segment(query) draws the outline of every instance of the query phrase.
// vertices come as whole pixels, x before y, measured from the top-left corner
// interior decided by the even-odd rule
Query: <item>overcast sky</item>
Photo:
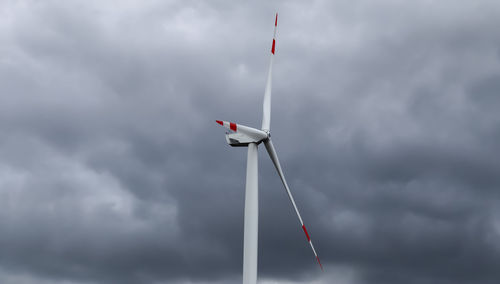
[[[275,145],[291,189],[326,271],[321,273],[273,166],[261,144],[259,153],[260,186],[259,279],[261,283],[413,284],[417,283],[466,284],[500,283],[500,3],[496,1],[346,1],[111,1],[1,0],[0,5],[0,283],[181,283],[239,283],[242,271],[243,223],[246,149],[229,147],[216,118],[259,127],[276,10],[279,14],[273,87],[271,128]]]

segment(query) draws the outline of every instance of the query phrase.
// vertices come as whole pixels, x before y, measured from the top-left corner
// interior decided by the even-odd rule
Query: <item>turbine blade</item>
[[[250,127],[244,125],[238,124],[231,122],[226,121],[216,120],[217,123],[232,131],[244,134],[258,142],[268,137],[267,133],[261,130]]]
[[[275,51],[276,39],[276,34],[278,14],[276,12],[275,21],[275,25],[274,29],[272,45],[271,50],[271,55],[268,74],[264,97],[263,106],[263,114],[262,125],[261,129],[265,131],[270,131],[271,102],[271,98],[272,78],[272,70]]]
[[[323,271],[322,265],[313,245],[307,230],[302,219],[293,197],[291,193],[285,178],[282,171],[279,160],[274,147],[270,138],[264,141],[265,146],[270,157],[278,173],[285,188],[289,198],[294,208],[303,230],[309,243],[319,265],[322,271]]]

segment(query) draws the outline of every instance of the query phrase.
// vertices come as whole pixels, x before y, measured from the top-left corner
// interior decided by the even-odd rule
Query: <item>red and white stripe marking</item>
[[[217,123],[227,128],[233,130],[231,131],[237,132],[237,124],[232,122],[216,120]]]
[[[302,228],[312,249],[317,261],[320,266],[321,270],[324,271],[322,265],[318,256],[313,245],[309,235],[306,228],[304,224],[302,224]]]
[[[278,13],[276,13],[275,22],[275,26],[274,30],[272,46],[271,52],[274,56],[275,52],[276,38],[277,21],[278,17]]]

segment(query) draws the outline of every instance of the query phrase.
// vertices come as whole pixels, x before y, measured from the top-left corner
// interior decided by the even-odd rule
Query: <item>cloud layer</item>
[[[319,271],[272,164],[260,146],[260,178],[259,279],[264,283],[496,283],[500,277],[500,163],[496,157],[500,149],[500,66],[499,3],[484,0],[458,4],[454,1],[419,1],[414,3],[391,1],[264,1],[259,3],[211,1],[148,1],[28,1],[3,1],[0,5],[0,260],[0,283],[237,283],[241,281],[244,191],[246,150],[228,147],[215,119],[233,120],[248,125],[260,125],[262,100],[275,10],[280,12],[274,72],[272,118],[273,139],[289,183],[326,270],[324,274]]]

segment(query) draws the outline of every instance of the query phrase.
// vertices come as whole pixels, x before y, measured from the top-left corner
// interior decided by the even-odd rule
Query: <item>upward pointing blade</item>
[[[262,125],[261,129],[265,131],[269,131],[270,129],[271,102],[272,75],[272,71],[274,56],[275,51],[276,39],[277,19],[278,15],[276,12],[273,40],[271,50],[271,56],[268,74],[264,97],[263,108],[263,114]]]
[[[292,204],[299,219],[300,223],[310,245],[318,263],[323,272],[323,267],[315,250],[307,230],[302,219],[290,190],[287,183],[285,179],[280,165],[279,160],[274,147],[270,138],[264,141],[265,146],[270,157],[277,171],[286,190],[289,198]]]

